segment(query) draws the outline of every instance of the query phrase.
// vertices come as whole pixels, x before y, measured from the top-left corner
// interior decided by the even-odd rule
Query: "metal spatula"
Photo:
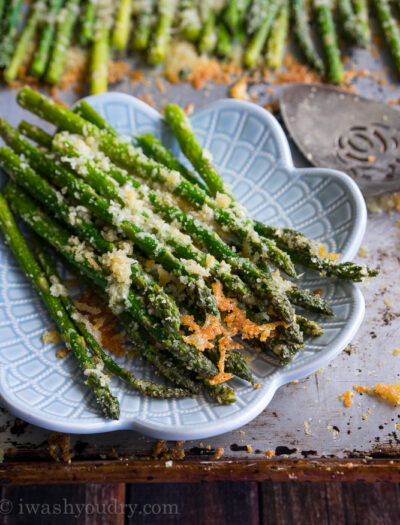
[[[312,164],[318,167],[336,168],[352,176],[365,195],[371,196],[390,191],[400,190],[400,111],[390,106],[332,87],[308,84],[289,84],[283,88],[280,101],[280,108],[286,127],[300,150]]]

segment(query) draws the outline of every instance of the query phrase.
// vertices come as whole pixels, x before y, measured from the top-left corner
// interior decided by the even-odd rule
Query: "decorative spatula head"
[[[390,191],[400,190],[400,111],[390,106],[332,87],[308,84],[289,84],[282,89],[280,108],[286,127],[300,150],[312,164],[318,167],[336,168],[350,175],[358,184],[365,195],[371,196]]]

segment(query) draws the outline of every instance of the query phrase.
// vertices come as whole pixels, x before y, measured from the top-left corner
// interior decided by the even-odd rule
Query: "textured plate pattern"
[[[56,346],[42,343],[41,335],[52,326],[47,313],[19,270],[8,250],[1,245],[0,256],[0,338],[1,394],[5,405],[27,421],[56,430],[87,433],[127,428],[136,429],[153,436],[174,439],[189,439],[215,435],[245,424],[265,408],[278,387],[286,382],[300,378],[325,365],[348,344],[361,323],[364,311],[363,297],[354,285],[327,280],[312,272],[302,276],[302,284],[321,289],[336,313],[335,319],[324,321],[325,334],[309,343],[304,352],[285,368],[278,368],[269,357],[255,356],[251,365],[261,385],[257,390],[238,380],[233,381],[238,401],[229,407],[218,406],[205,397],[165,401],[147,399],[130,390],[121,381],[113,380],[111,386],[120,399],[122,412],[120,422],[106,421],[97,414],[95,405],[71,356],[61,359],[56,358]],[[256,218],[267,222],[301,229],[306,234],[327,244],[329,250],[341,252],[343,259],[351,257],[359,247],[365,229],[366,211],[360,192],[348,177],[336,171],[310,169],[296,170],[292,165],[287,141],[279,125],[271,115],[255,105],[226,99],[213,104],[193,116],[192,121],[196,132],[204,146],[211,151],[215,162],[225,179],[232,184],[234,193]],[[150,132],[161,138],[179,155],[179,150],[158,113],[142,102],[127,95],[109,93],[89,98],[90,103],[121,132],[127,135]],[[136,359],[130,363],[121,361],[139,376],[156,379],[151,368],[141,361]]]

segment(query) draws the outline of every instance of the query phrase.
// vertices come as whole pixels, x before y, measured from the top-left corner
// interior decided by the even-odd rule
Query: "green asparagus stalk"
[[[356,21],[360,29],[360,33],[362,34],[362,38],[365,47],[371,40],[371,33],[369,23],[368,0],[353,0],[353,3]]]
[[[79,335],[62,304],[59,298],[52,295],[49,283],[26,243],[15,222],[4,196],[0,194],[0,223],[7,243],[14,254],[23,271],[42,299],[58,327],[67,346],[73,353],[86,377],[86,383],[93,392],[104,414],[109,418],[118,419],[120,411],[118,400],[111,392],[107,384],[106,377],[101,373],[101,369],[94,363],[86,347],[83,337]]]
[[[80,116],[84,119],[95,125],[99,128],[106,131],[110,134],[114,136],[118,136],[118,134],[114,128],[96,111],[92,107],[86,100],[82,100],[74,106],[73,112]]]
[[[108,284],[107,277],[102,268],[99,260],[90,257],[90,261],[86,256],[87,248],[79,254],[71,243],[71,234],[40,210],[24,191],[10,182],[4,192],[14,212],[22,218],[34,231],[38,235],[48,242],[52,247],[87,276],[95,285],[108,293]],[[156,320],[149,315],[139,298],[130,290],[124,306],[136,321],[171,352],[180,362],[184,363],[188,370],[192,370],[202,377],[213,377],[216,372],[215,366],[203,355],[196,349],[184,343],[180,335],[164,329]]]
[[[179,21],[179,28],[181,33],[185,38],[191,42],[196,42],[200,35],[202,26],[196,0],[180,0],[178,9]]]
[[[313,293],[308,290],[299,288],[295,286],[291,286],[286,292],[286,293],[292,304],[299,306],[306,310],[328,316],[333,316],[334,314],[330,306],[318,295]]]
[[[274,20],[278,11],[283,4],[283,0],[270,0],[268,11],[259,28],[252,36],[244,55],[244,65],[249,68],[253,68],[257,63],[264,47],[271,29]]]
[[[46,82],[54,85],[59,83],[64,70],[67,52],[70,45],[75,25],[78,17],[80,0],[67,0],[64,10],[63,15],[58,23],[50,60],[45,77]]]
[[[40,19],[43,14],[45,5],[43,1],[37,1],[31,9],[25,25],[18,39],[10,61],[4,72],[3,76],[7,83],[15,80],[21,66],[25,62],[29,47],[34,39]]]
[[[156,370],[173,384],[177,385],[194,394],[200,393],[201,389],[201,383],[192,379],[186,370],[181,366],[179,362],[175,360],[170,356],[166,354],[165,350],[160,350],[150,343],[147,337],[136,329],[132,324],[130,317],[123,314],[118,317],[122,322],[130,340],[133,344],[136,350],[138,350],[140,355],[153,365]]]
[[[5,11],[7,3],[7,0],[0,0],[0,29],[2,29],[3,23],[3,18]],[[0,39],[0,45],[1,43],[1,37]]]
[[[252,0],[228,0],[228,2],[224,14],[224,20],[227,26],[230,30],[232,34],[236,34],[241,28],[246,15],[247,10]]]
[[[90,94],[99,94],[107,91],[108,85],[108,69],[109,45],[110,31],[106,23],[101,23],[95,30],[95,35],[91,50],[90,69]]]
[[[147,55],[148,64],[154,65],[162,63],[164,61],[170,38],[172,26],[177,5],[177,0],[160,0],[158,3],[158,19]]]
[[[225,363],[225,371],[233,374],[249,382],[254,386],[255,382],[253,375],[250,370],[248,365],[240,352],[236,350],[230,350],[228,357]],[[219,358],[220,356],[218,351],[214,346],[214,348],[206,350],[206,355],[213,363],[218,364]]]
[[[34,125],[24,120],[19,123],[18,127],[18,131],[23,135],[37,143],[39,145],[47,149],[51,149],[52,143],[52,136],[37,126]],[[6,120],[0,119],[0,127],[3,127],[7,125]]]
[[[184,397],[189,393],[185,390],[180,388],[172,388],[164,387],[153,382],[137,378],[130,372],[119,365],[105,352],[93,334],[93,328],[89,320],[82,315],[75,306],[63,282],[60,277],[50,256],[43,246],[41,242],[35,235],[32,240],[35,252],[40,265],[45,273],[48,280],[52,285],[58,286],[58,290],[63,290],[59,296],[60,300],[73,323],[84,339],[88,348],[90,348],[96,357],[103,362],[105,367],[111,372],[141,393],[151,397],[164,399],[173,397],[175,398]]]
[[[290,10],[289,9],[289,2],[285,1],[279,11],[273,23],[268,40],[267,44],[266,63],[268,67],[275,69],[279,68],[282,64],[289,25]]]
[[[120,0],[120,1],[116,15],[116,17],[111,39],[113,48],[119,51],[124,51],[128,45],[130,26],[130,21],[132,12],[132,8],[133,0]]]
[[[155,137],[148,133],[135,137],[139,145],[147,156],[152,158],[165,166],[171,170],[177,171],[187,180],[193,184],[198,186],[208,193],[209,193],[208,187],[194,174],[181,164],[171,152]],[[95,123],[92,119],[91,122]]]
[[[302,316],[297,315],[296,318],[298,324],[303,333],[308,336],[312,337],[316,337],[321,336],[324,332],[324,331],[320,326],[319,324]]]
[[[384,35],[385,40],[391,52],[392,56],[397,71],[400,75],[400,32],[396,21],[391,12],[389,2],[386,0],[373,0],[373,4],[379,24]]]
[[[143,51],[147,49],[149,43],[151,31],[151,26],[154,4],[154,0],[147,0],[144,2],[140,0],[133,0],[133,10],[135,17],[135,22],[132,41],[132,45],[133,49],[139,50]]]
[[[313,0],[314,9],[324,49],[326,64],[326,71],[328,80],[335,84],[340,84],[343,80],[343,70],[341,60],[340,52],[337,41],[337,37],[332,14],[330,7],[330,0]]]
[[[42,77],[44,75],[48,62],[56,30],[56,19],[62,7],[64,0],[50,0],[48,7],[48,12],[46,16],[46,20],[42,30],[38,46],[33,58],[32,63],[30,68],[31,74],[38,77]]]
[[[310,66],[320,73],[324,73],[324,65],[317,52],[313,43],[310,33],[309,23],[307,13],[304,4],[304,0],[293,0],[292,5],[293,26],[293,30],[300,49],[306,60]]]
[[[201,53],[210,54],[214,51],[217,43],[216,20],[215,12],[213,8],[209,6],[208,0],[207,1],[204,9],[203,20],[203,28],[201,33],[199,42],[198,46]]]
[[[253,34],[262,26],[262,21],[266,18],[269,6],[269,0],[253,0],[247,12],[246,17],[246,30],[249,35]]]
[[[3,27],[1,28],[0,41],[0,67],[7,67],[11,59],[14,49],[15,39],[17,35],[18,24],[22,15],[22,0],[10,0],[5,11],[5,19],[3,23]]]
[[[255,228],[259,235],[274,239],[281,248],[289,253],[292,259],[296,262],[308,267],[319,271],[331,277],[359,282],[377,275],[378,271],[367,267],[350,262],[337,263],[328,258],[319,256],[318,251],[318,244],[308,239],[299,232],[290,229],[264,225],[264,224],[255,221]]]
[[[232,42],[232,38],[229,32],[223,23],[219,22],[216,29],[217,35],[216,53],[218,57],[223,58],[229,58],[232,56],[233,50]]]
[[[84,4],[80,32],[80,42],[84,47],[88,45],[93,42],[94,38],[94,32],[96,17],[96,8],[95,4],[96,0],[86,0]]]
[[[362,23],[356,15],[355,8],[353,5],[352,0],[338,0],[337,5],[342,29],[344,35],[349,42],[357,45],[360,47],[366,47],[369,41],[368,34],[365,30],[365,23]],[[367,26],[368,28],[368,21]]]

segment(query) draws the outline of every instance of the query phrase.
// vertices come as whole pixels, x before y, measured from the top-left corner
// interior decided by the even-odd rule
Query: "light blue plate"
[[[230,406],[219,406],[203,396],[181,400],[153,400],[137,394],[120,381],[112,379],[111,386],[121,403],[121,417],[119,421],[104,420],[97,412],[94,400],[88,390],[71,354],[64,359],[56,358],[56,346],[41,342],[41,335],[53,326],[43,306],[18,268],[8,249],[1,243],[0,256],[0,361],[1,369],[0,394],[5,407],[28,422],[57,431],[77,433],[92,433],[123,429],[134,429],[154,437],[183,440],[208,437],[229,431],[248,423],[267,406],[278,387],[290,381],[299,379],[328,364],[353,338],[362,321],[364,313],[364,300],[358,288],[351,283],[337,282],[321,277],[315,272],[306,272],[299,283],[312,289],[320,288],[335,312],[335,318],[320,320],[325,330],[324,335],[307,343],[306,348],[290,365],[280,369],[269,357],[256,356],[250,365],[260,385],[258,390],[239,380],[232,381],[238,400]],[[358,251],[366,225],[366,208],[360,191],[349,177],[337,171],[294,168],[287,140],[281,128],[273,116],[256,105],[236,100],[221,100],[196,113],[191,119],[195,130],[203,146],[210,150],[221,174],[232,185],[234,194],[246,206],[253,217],[265,222],[295,228],[326,244],[329,251],[342,253],[342,260],[349,260]],[[128,135],[150,132],[161,138],[178,154],[177,145],[164,125],[161,115],[146,104],[126,94],[108,93],[86,99],[120,132]],[[160,381],[150,366],[138,359],[129,362],[125,358],[121,362],[139,376]]]

